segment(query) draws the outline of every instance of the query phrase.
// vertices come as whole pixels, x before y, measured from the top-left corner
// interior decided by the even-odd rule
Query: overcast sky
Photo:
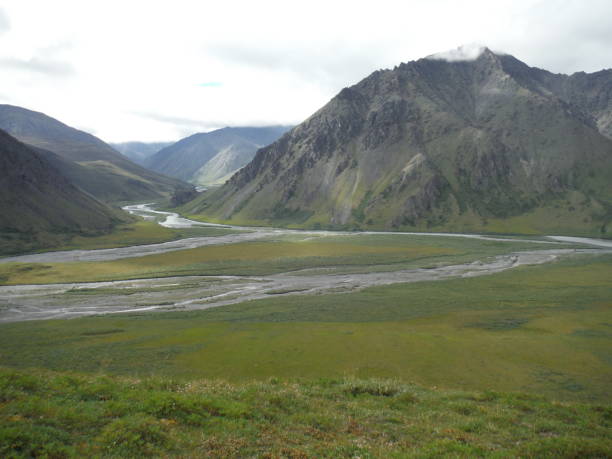
[[[344,87],[356,83],[371,72],[467,44],[478,43],[513,55],[526,63],[558,73],[589,72],[612,67],[612,0],[506,0],[300,1],[128,1],[0,0],[0,102],[40,111],[110,142],[134,140],[148,141],[171,140],[225,126],[295,124],[305,119]]]

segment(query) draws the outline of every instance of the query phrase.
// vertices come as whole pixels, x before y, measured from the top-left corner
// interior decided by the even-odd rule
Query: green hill
[[[0,253],[16,253],[34,248],[54,246],[75,235],[91,235],[109,232],[116,224],[129,221],[129,217],[121,211],[112,209],[76,187],[52,164],[36,151],[0,130]]]

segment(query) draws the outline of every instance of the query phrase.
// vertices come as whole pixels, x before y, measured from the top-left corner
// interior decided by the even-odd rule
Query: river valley
[[[0,263],[51,263],[100,262],[133,258],[210,246],[219,246],[289,236],[303,240],[311,238],[331,239],[335,237],[362,238],[368,236],[387,236],[391,234],[403,238],[427,236],[433,238],[458,238],[503,243],[507,246],[506,253],[464,263],[421,266],[409,269],[377,270],[370,272],[351,272],[336,266],[322,266],[264,275],[175,276],[171,277],[92,282],[0,286],[0,321],[7,322],[38,319],[69,318],[88,315],[163,310],[183,310],[202,309],[270,297],[350,292],[373,286],[479,276],[496,273],[521,266],[548,263],[567,256],[583,256],[612,252],[612,242],[594,239],[551,236],[545,239],[507,238],[468,234],[302,231],[285,229],[229,226],[198,222],[182,218],[178,214],[154,210],[149,204],[125,206],[124,209],[143,218],[157,220],[160,225],[172,228],[215,226],[233,230],[234,234],[210,237],[197,237],[162,243],[109,249],[48,252],[0,259]],[[538,244],[538,250],[513,250],[513,244]]]

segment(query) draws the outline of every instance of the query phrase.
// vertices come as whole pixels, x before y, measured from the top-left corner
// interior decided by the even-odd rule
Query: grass
[[[163,227],[153,221],[141,220],[133,223],[118,225],[109,234],[93,235],[70,235],[62,234],[53,235],[49,233],[41,234],[39,237],[56,238],[52,241],[32,241],[31,246],[25,246],[19,251],[14,250],[17,244],[16,240],[8,240],[3,243],[10,250],[0,250],[0,255],[11,256],[28,253],[67,250],[88,250],[101,249],[160,243],[184,238],[209,236],[213,237],[236,233],[236,231],[225,228],[204,227],[184,228],[177,229]]]
[[[519,393],[455,391],[430,389],[397,380],[338,378],[310,380],[273,379],[243,383],[228,383],[223,381],[117,377],[31,370],[0,369],[0,455],[5,457],[119,457],[165,456],[176,457],[330,457],[362,458],[437,457],[609,457],[612,453],[612,411],[608,405],[554,402],[541,397]]]
[[[371,235],[359,234],[344,236],[315,236],[298,234],[259,241],[204,247],[107,262],[41,263],[14,263],[0,264],[0,284],[77,282],[194,275],[260,275],[308,269],[333,267],[336,272],[390,271],[416,267],[429,267],[443,264],[462,263],[506,253],[513,250],[550,249],[551,245],[520,242],[483,241],[451,237],[438,237],[395,235]],[[220,231],[228,231],[221,229],[210,229]]]
[[[165,228],[154,222],[142,220],[131,224],[118,226],[111,234],[92,237],[77,236],[64,246],[54,250],[100,249],[129,246],[134,245],[158,243],[176,239],[176,233],[169,228]]]
[[[93,237],[77,236],[64,246],[53,250],[72,250],[99,249],[158,243],[190,237],[211,236],[220,236],[228,234],[234,234],[235,231],[227,229],[210,227],[184,228],[178,229],[162,227],[156,222],[143,220],[132,224],[124,225],[118,227],[111,234]]]
[[[189,378],[220,378],[238,382],[272,377],[335,378],[392,378],[451,389],[521,391],[544,395],[560,400],[611,402],[612,345],[612,256],[572,258],[559,263],[519,268],[491,276],[379,287],[348,294],[273,296],[269,299],[199,311],[115,315],[67,320],[39,321],[0,325],[0,365],[23,368],[32,367],[89,372],[103,372],[141,377],[161,375]]]

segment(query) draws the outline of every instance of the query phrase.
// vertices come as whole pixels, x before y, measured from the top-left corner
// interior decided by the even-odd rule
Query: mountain
[[[151,143],[131,141],[133,142],[113,143],[109,143],[110,146],[137,164],[144,165],[145,159],[153,155],[162,149],[172,144],[172,142],[149,142]]]
[[[31,249],[54,246],[77,234],[86,235],[100,234],[109,231],[117,224],[130,219],[120,211],[112,209],[77,188],[55,167],[35,150],[0,129],[0,253],[16,253]]]
[[[190,186],[177,180],[155,173],[133,163],[99,139],[94,136],[66,125],[44,114],[11,105],[0,105],[0,127],[19,140],[36,148],[44,156],[51,151],[62,159],[53,158],[51,160],[73,183],[97,198],[107,202],[116,202],[167,198]]]
[[[151,169],[183,180],[202,185],[221,184],[236,171],[248,163],[254,156],[258,149],[277,140],[290,127],[280,126],[270,127],[228,127],[206,133],[197,133],[163,149],[156,154],[146,159],[144,164]]]
[[[612,235],[612,149],[611,130],[612,108],[612,69],[590,74],[559,75],[531,67],[513,57],[483,48],[476,59],[447,61],[436,56],[405,63],[393,69],[377,71],[355,85],[342,91],[320,110],[272,144],[258,151],[252,162],[238,172],[223,187],[203,194],[181,210],[219,221],[312,227],[501,232]]]

